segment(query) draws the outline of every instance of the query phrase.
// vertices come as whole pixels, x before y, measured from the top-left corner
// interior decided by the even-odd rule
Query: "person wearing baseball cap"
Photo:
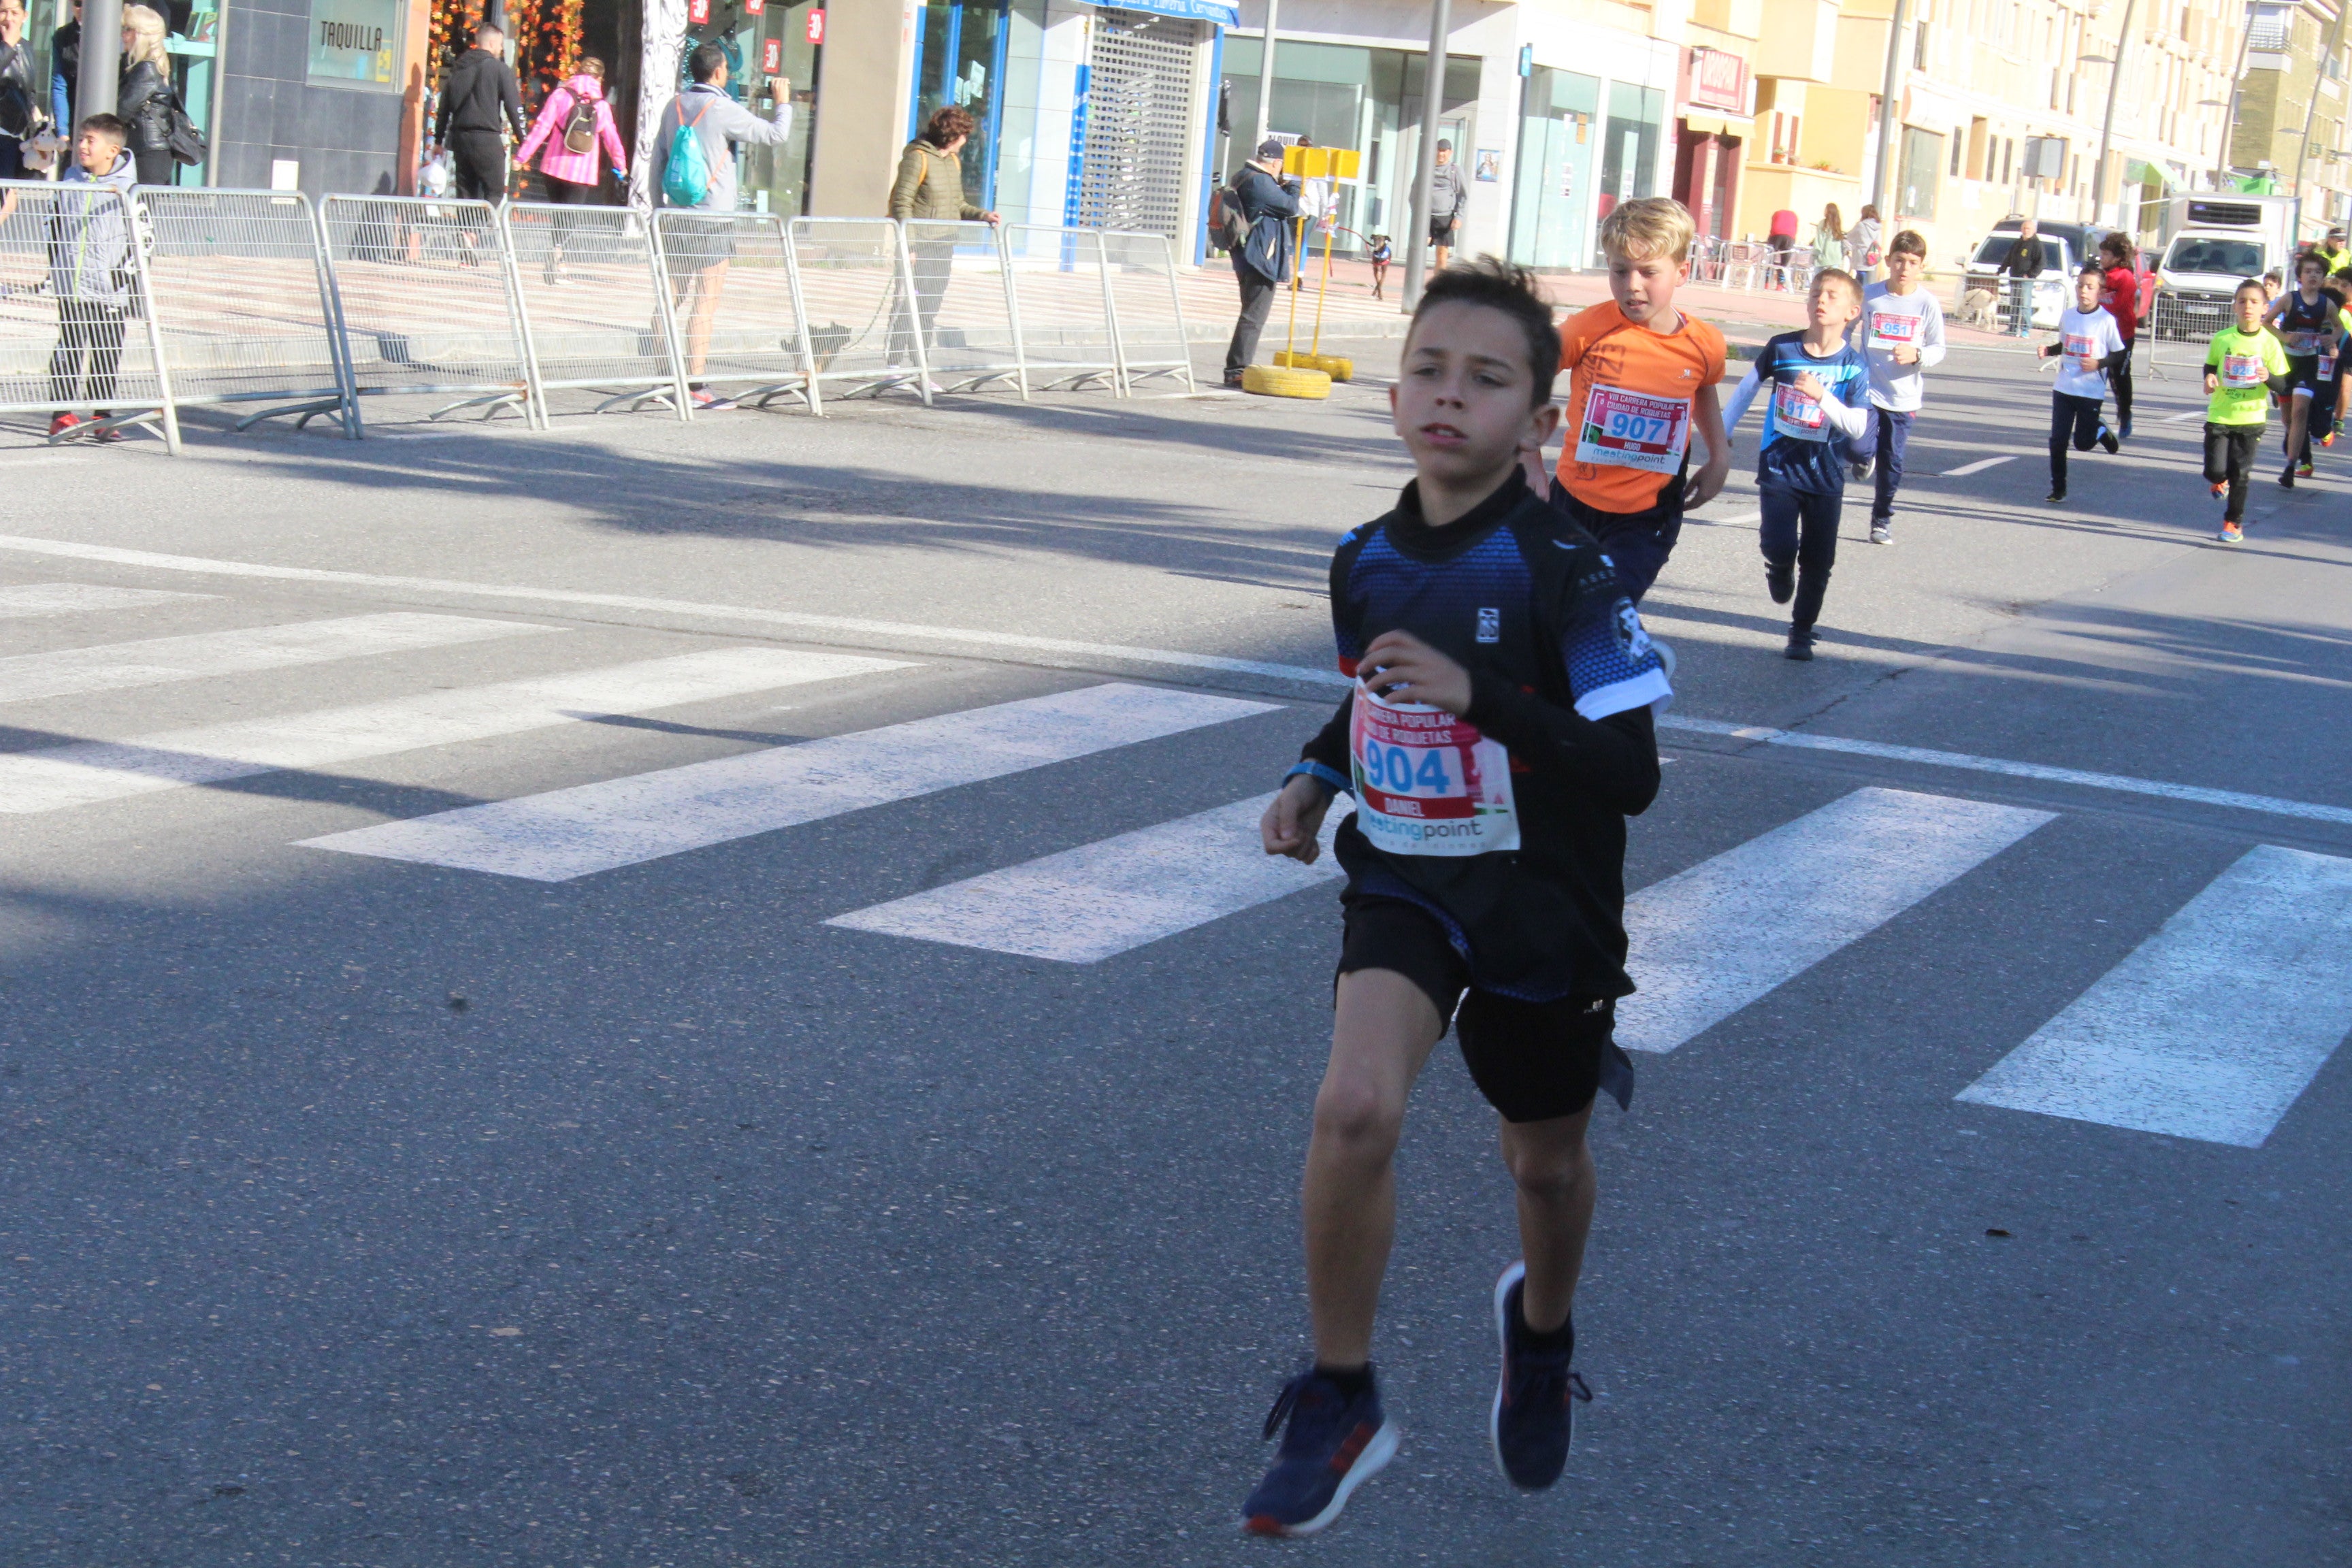
[[[1221,224],[1220,240],[1229,251],[1240,290],[1241,307],[1225,360],[1223,385],[1239,389],[1244,369],[1251,363],[1277,288],[1291,275],[1293,242],[1291,220],[1300,213],[1297,183],[1280,179],[1286,143],[1271,135],[1258,143],[1253,158],[1234,173],[1217,200],[1227,215]]]

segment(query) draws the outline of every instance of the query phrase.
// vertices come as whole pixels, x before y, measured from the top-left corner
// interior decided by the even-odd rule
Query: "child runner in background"
[[[1570,373],[1563,447],[1550,500],[1601,544],[1636,604],[1654,584],[1675,545],[1685,512],[1718,494],[1729,472],[1716,384],[1723,377],[1727,347],[1717,330],[1675,309],[1675,289],[1687,279],[1694,221],[1680,202],[1653,196],[1621,202],[1601,221],[1598,237],[1608,260],[1612,300],[1578,313],[1560,326],[1560,369]],[[1688,474],[1689,443],[1695,435],[1706,447],[1706,458],[1696,477]]]
[[[2133,248],[2128,236],[2116,232],[2105,236],[2099,243],[2105,268],[2100,299],[2103,306],[2113,315],[2124,346],[2124,355],[2110,368],[2109,384],[2115,400],[2117,439],[2128,441],[2132,435],[2133,372],[2132,353],[2135,347],[2139,302],[2139,280],[2133,265]]]
[[[1373,282],[1372,298],[1378,300],[1384,298],[1384,283],[1392,258],[1392,250],[1387,236],[1371,236],[1368,258],[1370,264]]]
[[[2352,268],[2333,273],[2325,289],[2337,309],[2335,323],[2321,357],[2319,395],[2315,399],[2314,418],[2324,422],[2317,435],[2320,446],[2333,447],[2344,426],[2347,411],[2347,350],[2352,350]]]
[[[2110,374],[2116,363],[2127,353],[2114,318],[2099,302],[2105,278],[2098,261],[2086,263],[2078,275],[2074,303],[2060,314],[2059,341],[2042,348],[2042,357],[2058,357],[2049,441],[2052,486],[2047,501],[2060,504],[2067,499],[2067,447],[2087,452],[2095,442],[2114,455],[2120,442],[2099,416]]]
[[[1809,300],[1811,323],[1803,331],[1778,334],[1765,344],[1724,409],[1727,439],[1759,392],[1768,396],[1758,459],[1758,482],[1762,510],[1760,538],[1769,595],[1775,604],[1793,604],[1784,657],[1811,660],[1818,618],[1834,563],[1845,478],[1844,444],[1864,431],[1871,376],[1865,356],[1844,340],[1863,308],[1863,290],[1853,275],[1832,268],[1815,274]]]
[[[2320,389],[2319,362],[2323,347],[2332,340],[2339,306],[2324,291],[2328,268],[2324,258],[2307,251],[2295,261],[2296,289],[2274,300],[2264,313],[2263,323],[2275,332],[2287,359],[2290,389],[2283,400],[2285,464],[2277,479],[2282,487],[2292,489],[2297,477],[2310,478],[2314,472],[2309,442],[2312,405]]]
[[[1867,423],[1862,439],[1851,445],[1855,479],[1875,476],[1869,536],[1874,544],[1891,544],[1892,508],[1902,480],[1908,434],[1924,398],[1924,370],[1941,362],[1946,351],[1944,323],[1938,301],[1920,285],[1927,261],[1927,242],[1915,229],[1897,233],[1885,253],[1886,280],[1867,286],[1863,299],[1862,340],[1870,370]]]
[[[2284,285],[2284,275],[2280,269],[2273,268],[2263,276],[2260,285],[2263,294],[2263,308],[2267,310],[2282,291]]]
[[[2206,357],[2203,385],[2209,395],[2204,449],[2204,474],[2213,495],[2228,494],[2220,541],[2233,544],[2242,542],[2242,527],[2248,480],[2267,421],[2269,401],[2273,393],[2284,395],[2290,385],[2288,362],[2277,339],[2265,330],[2261,320],[2265,308],[2262,285],[2251,279],[2240,284],[2233,298],[2234,323],[2213,335]]]
[[[1261,825],[1265,850],[1311,863],[1334,793],[1350,790],[1358,805],[1333,839],[1347,880],[1329,1061],[1315,1105],[1302,1197],[1314,1363],[1286,1385],[1265,1426],[1282,1447],[1242,1513],[1252,1533],[1302,1536],[1321,1530],[1397,1448],[1370,1359],[1376,1310],[1395,1228],[1394,1155],[1412,1084],[1452,1019],[1471,1078],[1498,1114],[1502,1156],[1515,1181],[1521,1259],[1504,1268],[1491,1294],[1501,1363],[1487,1434],[1507,1479],[1528,1490],[1552,1485],[1569,1455],[1575,1338],[1571,1310],[1596,1191],[1585,1133],[1597,1088],[1626,1103],[1632,1068],[1612,1038],[1614,999],[1630,992],[1622,913],[1626,817],[1647,809],[1660,780],[1651,709],[1672,697],[1657,655],[1601,548],[1528,485],[1521,461],[1552,432],[1559,342],[1550,310],[1530,274],[1487,258],[1433,275],[1417,306],[1391,396],[1393,424],[1416,468],[1391,511],[1346,535],[1330,565],[1330,597],[1339,668],[1358,684],[1291,770]]]

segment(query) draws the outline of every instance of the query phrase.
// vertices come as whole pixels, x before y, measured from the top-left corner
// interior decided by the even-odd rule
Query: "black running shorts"
[[[2332,384],[2319,376],[2319,356],[2286,355],[2288,366],[2288,398],[2299,395],[2315,398],[2325,395],[2332,397]]]
[[[1483,1095],[1507,1122],[1534,1122],[1574,1114],[1591,1106],[1600,1083],[1604,1052],[1613,1036],[1613,999],[1599,997],[1567,998],[1547,1003],[1526,1002],[1470,987],[1467,966],[1435,918],[1411,903],[1395,899],[1358,897],[1348,900],[1339,973],[1379,968],[1401,973],[1430,996],[1442,1020],[1452,1019],[1466,1067]]]

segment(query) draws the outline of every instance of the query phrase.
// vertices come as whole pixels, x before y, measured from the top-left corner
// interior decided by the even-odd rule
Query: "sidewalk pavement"
[[[1357,340],[1402,337],[1408,319],[1398,305],[1404,276],[1401,263],[1389,268],[1383,299],[1373,299],[1370,264],[1351,258],[1332,258],[1328,285],[1323,281],[1321,255],[1309,258],[1297,303],[1297,337],[1302,350],[1311,345],[1318,290],[1321,294],[1323,337]],[[1806,319],[1803,295],[1692,283],[1677,294],[1692,312],[1719,328],[1733,344],[1758,344],[1775,332],[1801,328]],[[1190,340],[1223,342],[1229,335],[1239,304],[1229,262],[1213,258],[1196,269],[1179,269],[1179,286]],[[1578,310],[1609,298],[1607,278],[1599,272],[1543,274],[1542,282],[1549,296],[1564,310]],[[1947,317],[1947,337],[1955,345],[1996,348],[2019,342],[2015,338],[1958,325]],[[1262,355],[1285,345],[1289,336],[1289,298],[1278,297],[1260,346]],[[1950,283],[1931,280],[1927,286],[1947,299]]]

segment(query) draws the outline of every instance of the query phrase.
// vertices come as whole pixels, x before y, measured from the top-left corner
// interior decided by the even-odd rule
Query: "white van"
[[[2154,324],[2158,339],[2202,342],[2231,320],[2231,298],[2240,282],[2278,268],[2284,277],[2295,250],[2297,197],[2210,193],[2170,198],[2160,214],[2163,245],[2157,268],[2159,289]]]

